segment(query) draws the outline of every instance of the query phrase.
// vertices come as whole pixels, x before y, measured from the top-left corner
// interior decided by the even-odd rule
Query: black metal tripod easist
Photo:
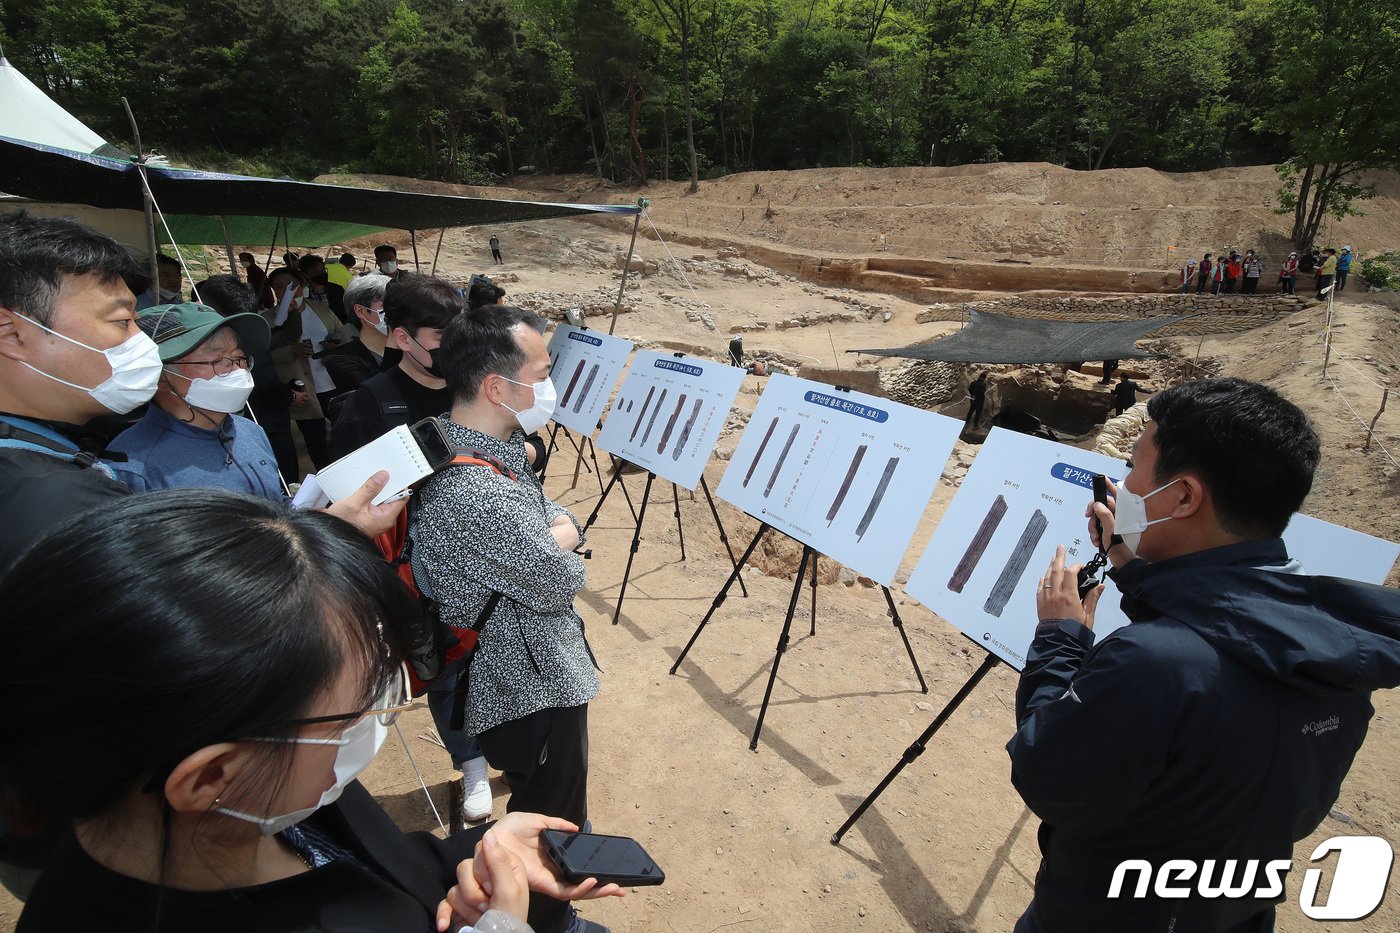
[[[810,563],[811,615],[811,636],[816,634],[817,579],[819,554],[804,542],[802,552],[782,630],[777,646],[764,697],[750,744],[750,750],[756,750],[781,660],[789,644],[791,627]],[[763,537],[773,527],[766,523],[761,523],[757,532],[691,637],[671,668],[669,673],[674,675],[705,627],[727,597],[729,590],[737,580],[743,586],[741,572]],[[928,689],[889,588],[881,585],[891,619],[902,640],[923,693],[927,693]]]
[[[640,547],[642,529],[653,483],[657,477],[654,472],[648,471],[639,509],[633,509],[635,528],[612,622],[618,624],[622,605],[626,592],[634,559]],[[624,462],[619,459],[610,479],[584,525],[585,533],[596,520],[614,485],[620,486],[631,508],[631,500],[625,484],[622,480]],[[700,487],[709,506],[719,538],[736,570],[740,565],[735,559],[733,551],[707,483],[702,474],[700,481]],[[676,520],[681,560],[686,560],[684,536],[679,501],[678,486],[672,481],[673,514]],[[748,594],[741,579],[740,583],[746,598]]]
[[[845,834],[860,818],[906,766],[914,761],[924,753],[928,742],[987,674],[999,663],[1000,659],[988,651],[983,661],[953,697],[937,715],[928,727],[902,754],[901,758],[832,836],[830,840],[832,845],[838,845]]]

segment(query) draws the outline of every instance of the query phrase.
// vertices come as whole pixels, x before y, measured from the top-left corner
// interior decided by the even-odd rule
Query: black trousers
[[[477,738],[489,764],[502,772],[511,794],[506,812],[536,812],[569,820],[582,827],[587,819],[587,781],[588,759],[587,704],[574,707],[545,709],[520,719],[507,722],[481,733]],[[572,913],[568,905],[531,892],[528,922],[539,933],[562,933],[569,924]]]

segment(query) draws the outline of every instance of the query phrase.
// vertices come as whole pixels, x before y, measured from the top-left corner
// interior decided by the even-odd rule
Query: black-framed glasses
[[[181,359],[172,362],[176,364],[208,365],[212,367],[215,374],[220,376],[227,375],[235,369],[251,370],[253,362],[248,356],[240,354],[232,357],[222,357],[206,360]]]
[[[412,705],[412,700],[406,668],[400,665],[390,678],[376,706],[361,711],[289,720],[285,721],[285,725],[310,725],[334,722],[352,722],[366,716],[377,716],[380,724],[387,727],[393,724],[401,713]]]

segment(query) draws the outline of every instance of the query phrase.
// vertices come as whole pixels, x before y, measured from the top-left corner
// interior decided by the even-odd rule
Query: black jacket
[[[336,394],[353,391],[383,368],[383,361],[376,358],[359,339],[343,344],[325,352],[321,357],[321,361],[334,382]]]
[[[1217,860],[1216,883],[1225,859],[1262,861],[1252,892],[1265,886],[1262,862],[1292,859],[1294,842],[1310,834],[1328,813],[1369,725],[1372,690],[1400,685],[1400,594],[1389,588],[1297,573],[1280,538],[1222,547],[1157,563],[1135,561],[1112,573],[1131,622],[1092,647],[1093,634],[1073,621],[1043,624],[1036,634],[1017,692],[1018,731],[1008,745],[1014,785],[1040,820],[1041,864],[1033,907],[1038,925],[1049,933],[1216,931],[1257,919],[1258,929],[1271,929],[1273,897],[1161,899],[1106,898],[1116,866],[1125,859],[1145,859],[1155,867],[1170,859]],[[1289,891],[1301,884],[1301,870],[1286,879]],[[1136,888],[1135,872],[1124,890]]]
[[[307,818],[363,864],[340,860],[291,878],[250,888],[209,892],[167,890],[115,873],[92,860],[71,836],[42,876],[20,916],[16,933],[62,933],[89,929],[115,933],[153,933],[158,904],[162,922],[158,930],[206,933],[288,933],[306,931],[334,933],[382,933],[386,931],[433,931],[435,909],[455,880],[455,866],[470,855],[485,826],[441,840],[429,833],[402,833],[358,781],[350,783],[339,800]]]
[[[85,509],[129,494],[129,490],[103,465],[89,466],[72,458],[82,450],[96,455],[101,449],[101,440],[75,425],[34,420],[0,413],[0,422],[28,433],[39,432],[53,440],[53,453],[0,445],[0,536],[0,573],[5,572],[30,545],[59,522]]]

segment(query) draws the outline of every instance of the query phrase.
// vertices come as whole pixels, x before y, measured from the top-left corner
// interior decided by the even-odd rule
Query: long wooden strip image
[[[1025,571],[1033,553],[1048,525],[1048,519],[1041,510],[1036,509],[1027,524],[1001,573],[989,594],[984,606],[984,612],[999,618]]]
[[[961,593],[984,553],[1001,521],[1008,509],[1008,505],[1003,495],[998,495],[991,506],[956,567],[947,585],[948,589],[956,593]]]

